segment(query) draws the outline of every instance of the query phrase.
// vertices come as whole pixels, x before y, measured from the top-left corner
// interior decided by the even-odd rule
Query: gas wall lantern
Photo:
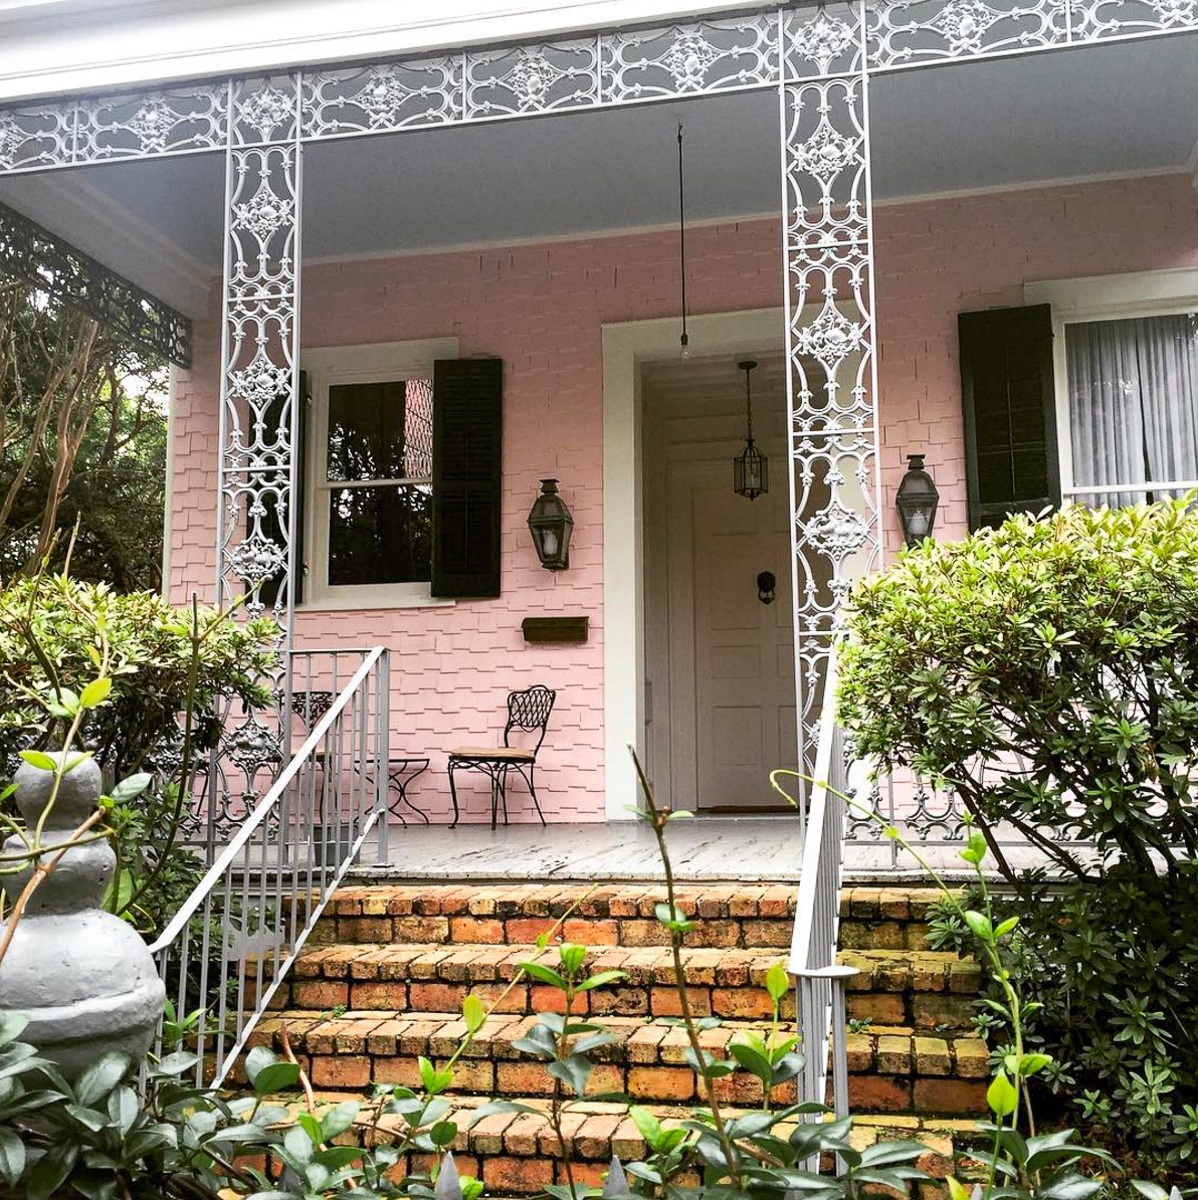
[[[909,466],[899,485],[896,501],[907,547],[915,546],[932,535],[938,503],[939,493],[930,474],[924,468],[924,454],[913,454],[908,456]]]
[[[541,493],[536,499],[527,520],[541,565],[548,570],[555,571],[567,569],[569,565],[569,545],[574,521],[569,509],[558,494],[556,479],[542,479],[541,484]]]

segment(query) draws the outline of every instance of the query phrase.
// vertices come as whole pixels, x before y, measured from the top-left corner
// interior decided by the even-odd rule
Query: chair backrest
[[[504,732],[504,745],[511,746],[510,737],[512,730],[537,733],[535,744],[530,748],[535,756],[544,739],[550,714],[556,698],[556,692],[542,685],[534,685],[526,689],[509,693],[508,700],[508,717]]]

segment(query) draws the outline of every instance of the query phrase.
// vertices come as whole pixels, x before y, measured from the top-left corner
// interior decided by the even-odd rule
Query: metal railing
[[[387,649],[378,647],[367,651],[305,651],[292,654],[293,680],[284,697],[284,724],[288,704],[300,725],[300,745],[261,801],[255,805],[151,950],[179,1018],[199,1010],[198,1021],[187,1033],[186,1044],[201,1056],[196,1077],[220,1085],[279,988],[331,896],[372,833],[376,835],[380,862],[387,858],[387,787],[389,674]],[[351,675],[344,659],[351,654],[361,658]]]
[[[832,1070],[831,1105],[838,1117],[848,1114],[848,1084],[845,999],[845,981],[857,973],[855,968],[841,966],[836,961],[846,813],[846,797],[852,787],[843,734],[835,720],[835,656],[830,659],[825,685],[814,783],[810,787],[796,914],[788,967],[795,981],[796,1017],[805,1064],[798,1078],[798,1101],[824,1103],[828,1098],[829,1050]]]

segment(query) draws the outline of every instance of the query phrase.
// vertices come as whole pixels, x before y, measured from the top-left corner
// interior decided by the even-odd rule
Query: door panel
[[[795,765],[794,697],[787,497],[778,491],[751,501],[732,493],[730,471],[724,464],[696,465],[674,477],[675,509],[686,508],[689,537],[671,539],[671,568],[677,554],[690,557],[692,585],[690,621],[671,622],[672,654],[690,658],[694,704],[694,788],[699,808],[786,808],[768,784],[769,770]],[[767,605],[758,598],[757,575],[768,569],[777,579],[775,601]],[[675,691],[675,703],[682,704],[683,696]]]

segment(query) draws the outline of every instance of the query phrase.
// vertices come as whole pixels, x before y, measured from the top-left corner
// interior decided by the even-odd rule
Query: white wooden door
[[[671,617],[687,602],[680,592],[689,581],[689,620],[683,619],[672,628],[675,661],[688,659],[672,677],[677,685],[689,683],[694,706],[693,733],[694,795],[700,810],[787,808],[769,786],[768,773],[776,767],[795,767],[796,747],[788,502],[784,486],[752,501],[733,493],[731,464],[693,465],[673,477],[671,509],[682,518],[672,529],[672,568],[678,564]],[[767,605],[758,596],[757,577],[766,570],[776,577],[775,600]],[[674,705],[685,704],[683,687],[671,686]],[[684,555],[690,563],[676,563]]]

